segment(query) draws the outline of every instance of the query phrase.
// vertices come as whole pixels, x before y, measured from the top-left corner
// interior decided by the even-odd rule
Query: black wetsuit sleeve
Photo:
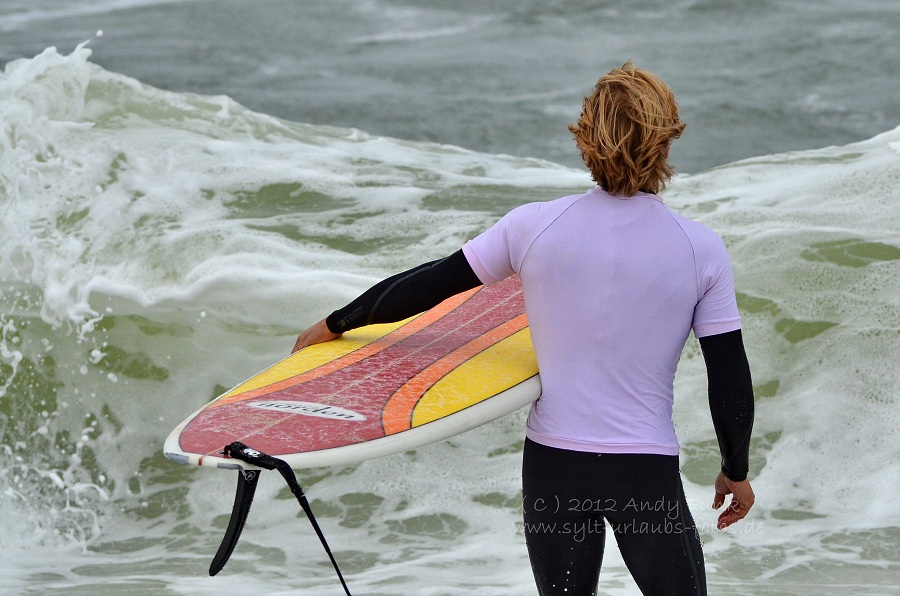
[[[740,330],[699,338],[707,369],[709,406],[722,457],[722,471],[729,479],[737,481],[745,480],[749,470],[749,449],[754,416],[754,401],[751,374]]]
[[[395,322],[425,311],[454,295],[479,286],[481,282],[475,274],[461,250],[446,258],[426,263],[383,280],[365,292],[346,306],[333,312],[326,319],[326,324],[331,333],[342,333],[365,325]]]

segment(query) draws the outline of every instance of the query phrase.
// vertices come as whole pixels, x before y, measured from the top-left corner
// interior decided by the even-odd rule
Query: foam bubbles
[[[582,190],[590,184],[586,174],[537,160],[479,154],[454,147],[374,137],[363,132],[292,123],[250,112],[228,98],[164,92],[92,65],[84,47],[65,57],[53,50],[9,65],[0,79],[0,277],[0,450],[0,497],[17,515],[14,543],[36,549],[72,546],[100,567],[127,560],[155,564],[177,555],[199,560],[214,552],[234,481],[230,474],[181,468],[161,458],[161,442],[175,423],[206,401],[288,353],[296,333],[386,274],[448,254],[514,205]],[[866,554],[866,532],[876,546],[889,542],[898,506],[888,491],[871,491],[870,484],[897,483],[896,458],[898,328],[900,137],[900,128],[856,145],[761,157],[673,181],[665,198],[675,209],[705,222],[723,236],[732,254],[759,405],[752,464],[759,501],[752,531],[704,534],[711,567],[730,569],[746,558],[761,562],[758,569],[744,568],[734,582],[799,574],[810,560],[868,567],[885,557]],[[485,561],[507,571],[483,593],[531,589],[521,537],[515,533],[522,412],[452,440],[391,458],[301,475],[337,550],[352,561],[354,582],[375,592],[390,584],[418,590],[421,577],[458,578],[461,569],[483,584]],[[689,497],[699,523],[712,527],[709,481],[718,466],[699,351],[690,342],[678,372],[676,415]],[[332,577],[304,552],[317,552],[315,537],[284,529],[299,523],[274,481],[257,498],[278,511],[252,516],[238,553],[277,579],[285,559],[315,588],[330,584]],[[257,588],[265,581],[239,565],[232,578]],[[183,587],[192,581],[188,573],[164,579]],[[610,549],[612,575],[627,575]],[[295,586],[271,579],[273,591]],[[277,550],[274,564],[262,554]]]

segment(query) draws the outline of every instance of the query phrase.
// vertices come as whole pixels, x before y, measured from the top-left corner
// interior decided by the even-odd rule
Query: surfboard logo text
[[[350,421],[362,421],[367,420],[365,416],[352,410],[313,402],[268,400],[270,401],[265,401],[253,402],[246,404],[251,407],[268,410],[285,412],[310,416]]]

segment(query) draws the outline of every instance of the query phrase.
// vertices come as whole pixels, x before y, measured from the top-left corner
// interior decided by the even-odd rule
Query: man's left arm
[[[481,285],[480,281],[460,249],[446,258],[426,263],[387,278],[376,284],[347,305],[312,326],[300,334],[293,348],[292,353],[310,345],[339,338],[344,332],[366,325],[399,321],[429,309],[450,297]]]

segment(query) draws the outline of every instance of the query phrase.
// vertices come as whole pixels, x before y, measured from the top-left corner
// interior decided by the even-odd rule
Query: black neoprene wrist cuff
[[[354,323],[359,321],[359,315],[361,308],[358,304],[353,308],[354,303],[351,304],[335,311],[326,317],[325,322],[327,327],[332,333],[341,334],[354,328],[362,326],[358,324],[354,325]]]
[[[331,333],[340,334],[344,332],[338,327],[336,317],[337,311],[333,311],[325,320],[326,326]]]
[[[723,474],[728,478],[733,481],[738,482],[746,480],[748,475],[748,471],[741,473],[729,472],[723,465],[722,470]]]

